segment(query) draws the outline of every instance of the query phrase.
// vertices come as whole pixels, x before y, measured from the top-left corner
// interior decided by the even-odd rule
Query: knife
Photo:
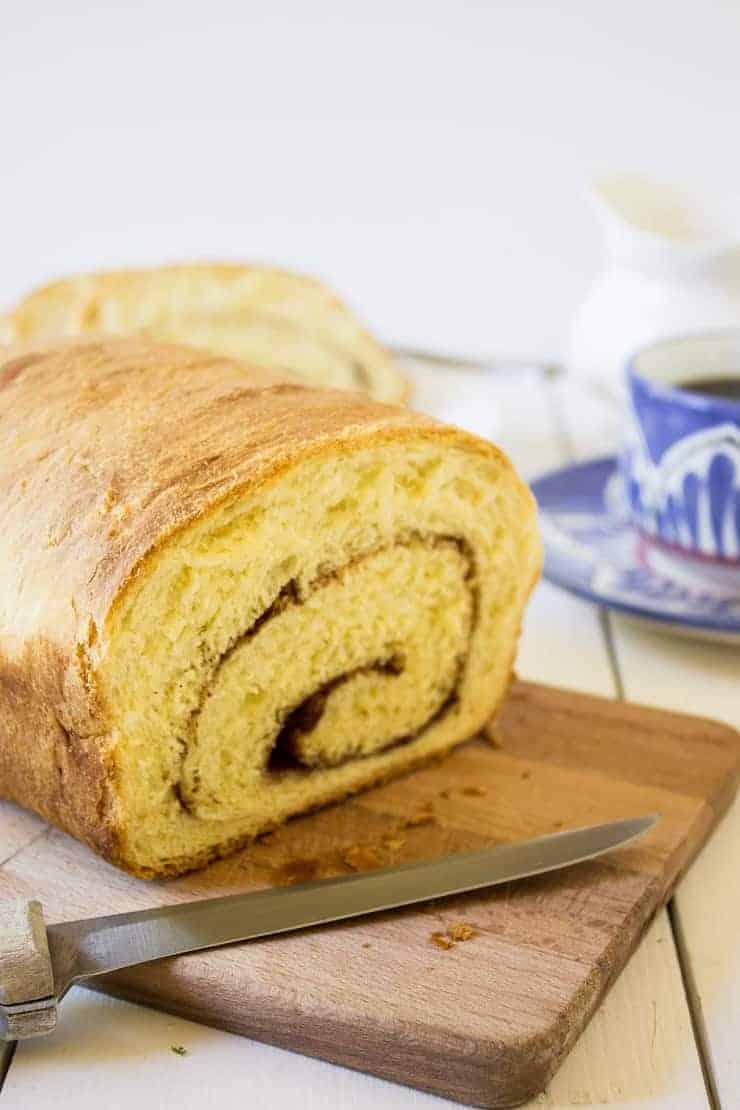
[[[538,369],[548,378],[553,379],[564,374],[564,366],[558,362],[537,357],[528,358],[521,356],[483,356],[479,358],[467,355],[453,354],[425,348],[390,344],[389,349],[397,356],[414,360],[449,369],[474,370],[494,373]]]
[[[557,833],[519,842],[341,877],[120,914],[45,925],[40,902],[20,900],[0,904],[0,1038],[8,1042],[51,1032],[56,1025],[57,1006],[71,985],[104,974],[161,958],[334,922],[509,882],[586,861],[625,844],[649,830],[659,818],[651,815]]]

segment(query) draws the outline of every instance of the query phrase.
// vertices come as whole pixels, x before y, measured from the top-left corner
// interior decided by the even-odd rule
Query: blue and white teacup
[[[665,341],[638,352],[627,364],[627,430],[621,463],[630,510],[637,527],[651,538],[678,553],[720,564],[740,566],[740,330],[731,332],[701,334]]]

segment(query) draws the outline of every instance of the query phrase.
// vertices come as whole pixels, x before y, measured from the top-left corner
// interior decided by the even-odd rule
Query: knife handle
[[[15,1040],[50,1032],[56,1024],[56,1001],[54,997],[54,976],[41,904],[37,901],[16,899],[0,903],[0,1037],[4,1040]]]

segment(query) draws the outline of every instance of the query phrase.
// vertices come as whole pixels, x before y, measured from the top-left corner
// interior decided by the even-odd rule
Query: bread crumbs
[[[383,858],[377,849],[371,846],[357,844],[349,847],[343,852],[342,857],[344,863],[352,869],[359,871],[371,869],[379,867],[384,863]]]
[[[431,934],[430,941],[439,948],[444,950],[448,950],[454,947],[454,942],[445,934],[441,932],[435,932]]]
[[[430,937],[431,943],[443,950],[449,950],[454,947],[456,943],[468,941],[477,935],[477,931],[475,927],[466,922],[457,922],[452,925],[444,932],[433,932]]]
[[[403,828],[413,828],[437,823],[437,818],[431,813],[418,813],[410,816],[403,821]]]
[[[472,939],[476,934],[475,928],[466,922],[459,922],[452,925],[448,930],[448,936],[454,941],[466,941]]]
[[[399,851],[403,848],[405,841],[401,838],[389,836],[385,836],[382,840],[383,847],[388,851],[394,853]]]
[[[173,1053],[179,1056],[186,1056],[188,1053],[187,1049],[182,1045],[174,1045],[174,1044],[170,1046]]]
[[[287,862],[278,869],[278,877],[288,885],[306,882],[322,877],[323,869],[321,861],[312,858],[296,859]]]

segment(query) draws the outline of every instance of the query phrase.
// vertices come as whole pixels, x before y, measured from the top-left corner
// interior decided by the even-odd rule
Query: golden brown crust
[[[291,369],[289,353],[304,341],[319,358],[325,357],[326,384],[339,384],[338,374],[348,377],[344,385],[388,402],[400,403],[409,398],[409,382],[391,356],[363,327],[329,287],[312,277],[267,266],[214,263],[182,263],[148,269],[111,271],[59,279],[29,293],[0,322],[0,343],[17,344],[46,342],[69,336],[140,334],[166,341],[182,342],[224,354],[243,354],[238,337],[253,326],[269,329],[271,341],[260,364],[284,374]],[[306,368],[293,367],[302,378]],[[254,351],[246,357],[255,364]]]
[[[113,609],[156,550],[178,531],[227,500],[273,480],[299,460],[321,453],[340,453],[362,444],[407,438],[441,439],[461,444],[510,465],[495,447],[402,408],[390,407],[349,392],[307,388],[237,362],[172,345],[153,344],[135,338],[73,343],[25,353],[0,366],[0,419],[3,431],[0,496],[3,525],[0,547],[0,793],[34,809],[121,864],[111,807],[113,769],[107,752],[108,720],[96,686],[96,664],[106,649],[106,627]],[[202,856],[178,863],[178,871],[208,862]],[[208,853],[210,859],[234,848],[230,842]]]

